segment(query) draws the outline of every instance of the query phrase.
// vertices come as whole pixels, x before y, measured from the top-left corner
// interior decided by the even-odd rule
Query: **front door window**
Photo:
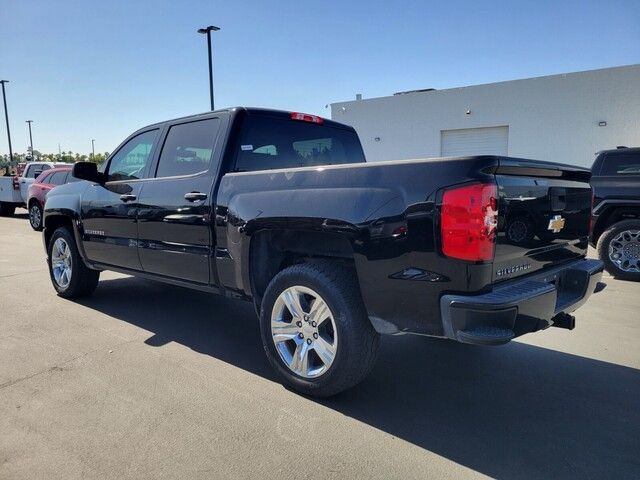
[[[152,150],[158,136],[158,130],[154,129],[140,134],[130,140],[112,156],[110,160],[107,175],[107,181],[127,181],[145,178]]]

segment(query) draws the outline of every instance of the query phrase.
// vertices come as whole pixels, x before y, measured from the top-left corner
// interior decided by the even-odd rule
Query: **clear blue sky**
[[[209,23],[223,27],[214,37],[216,106],[252,105],[304,111],[329,117],[328,103],[351,99],[359,92],[366,97],[383,96],[397,91],[428,87],[443,88],[622,65],[640,63],[640,0],[552,1],[490,1],[468,0],[426,1],[292,1],[134,1],[0,0],[0,78],[6,79],[14,152],[25,152],[28,141],[26,119],[34,119],[34,148],[44,152],[56,152],[59,141],[64,149],[88,154],[91,138],[95,138],[97,151],[110,151],[131,131],[153,122],[207,110],[209,102],[205,39],[194,30]],[[0,124],[0,153],[8,153],[4,118]]]

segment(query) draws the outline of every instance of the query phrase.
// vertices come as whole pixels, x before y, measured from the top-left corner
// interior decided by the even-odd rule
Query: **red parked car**
[[[29,217],[30,223],[33,229],[38,231],[42,230],[42,214],[47,193],[55,187],[73,181],[78,181],[71,174],[71,166],[66,166],[49,169],[45,171],[38,176],[33,184],[29,186],[28,192],[27,207],[29,211]]]

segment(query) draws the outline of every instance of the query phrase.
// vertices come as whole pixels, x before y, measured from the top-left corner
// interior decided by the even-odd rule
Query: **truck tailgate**
[[[587,251],[591,209],[590,171],[579,167],[539,161],[501,158],[495,174],[498,191],[498,222],[493,273],[493,282],[498,282],[557,265],[585,255]]]

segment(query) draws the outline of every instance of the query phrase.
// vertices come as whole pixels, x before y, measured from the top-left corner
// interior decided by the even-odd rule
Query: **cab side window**
[[[36,166],[34,165],[29,165],[26,170],[23,176],[26,178],[35,178]]]
[[[29,178],[36,178],[43,172],[51,168],[49,165],[43,164],[45,165],[39,164],[32,164],[28,166],[25,174],[24,177]]]
[[[154,129],[140,134],[131,139],[116,152],[110,159],[107,171],[107,181],[111,181],[132,180],[144,178],[150,160],[150,156],[158,137],[159,129]]]
[[[215,118],[171,126],[167,134],[157,167],[156,177],[169,177],[191,175],[204,172],[210,169],[212,161],[215,142],[220,126],[220,120]]]
[[[67,171],[57,171],[59,172],[54,172],[47,177],[47,183],[53,184],[56,185],[61,185],[65,183],[67,175]]]
[[[36,180],[37,183],[46,184],[51,183],[50,181],[53,174],[51,173],[44,173],[40,175],[39,175]]]

